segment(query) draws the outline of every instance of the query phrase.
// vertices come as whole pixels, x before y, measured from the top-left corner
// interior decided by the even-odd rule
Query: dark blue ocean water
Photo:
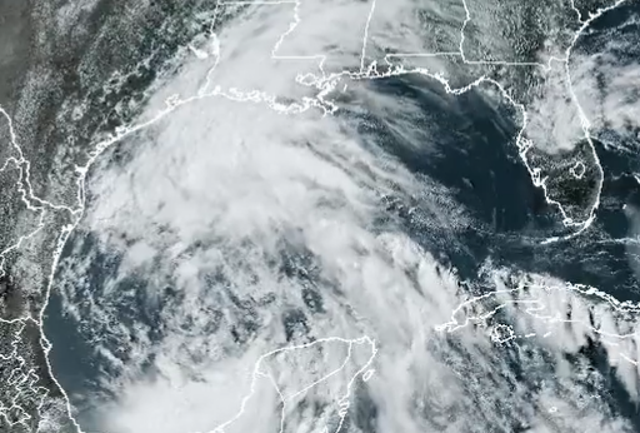
[[[433,216],[405,197],[398,201],[391,198],[387,211],[404,230],[443,262],[456,268],[461,277],[479,290],[491,290],[478,276],[478,270],[489,259],[496,264],[519,270],[546,273],[577,283],[590,284],[623,300],[640,301],[640,291],[637,278],[629,264],[625,244],[618,241],[626,237],[631,227],[622,209],[623,204],[640,205],[640,191],[632,174],[640,171],[640,163],[636,155],[611,144],[623,143],[626,148],[639,148],[640,144],[624,131],[594,131],[595,145],[605,173],[601,204],[594,225],[579,237],[546,245],[541,241],[564,231],[557,210],[545,203],[543,192],[534,186],[517,152],[515,138],[520,126],[514,108],[505,103],[496,107],[488,102],[480,89],[460,96],[447,96],[439,82],[424,77],[404,76],[375,81],[370,84],[378,92],[411,101],[421,109],[410,122],[417,130],[410,142],[393,128],[393,119],[380,119],[371,114],[360,114],[362,136],[374,136],[376,142],[413,172],[446,187],[459,206],[463,207],[473,222],[466,227],[452,231],[446,225],[430,224]],[[53,346],[50,357],[55,376],[69,394],[85,425],[90,429],[92,408],[86,405],[86,395],[100,395],[104,392],[95,381],[101,375],[110,375],[109,367],[93,351],[94,341],[87,340],[87,334],[100,339],[99,330],[87,333],[74,319],[64,314],[57,286],[46,310],[44,329]],[[97,290],[117,271],[118,258],[97,252],[90,234],[78,233],[72,235],[63,253],[62,261],[77,254],[91,254],[90,284],[82,290]],[[624,26],[637,11],[637,3],[606,15],[594,23],[592,32],[578,42],[577,51],[588,52],[603,44],[597,37],[609,38],[616,28],[634,35],[639,29]],[[121,320],[153,323],[156,312],[149,311],[144,301],[133,297],[121,313]],[[323,308],[320,295],[305,285],[305,299],[310,310]],[[133,280],[122,282],[130,287],[144,285],[146,281]],[[594,358],[603,361],[596,347]],[[629,417],[633,417],[633,408],[626,408]],[[417,208],[416,212],[408,213],[408,208]],[[599,369],[607,370],[608,366],[600,364]],[[620,402],[628,398],[622,393]],[[304,264],[305,258],[296,261]],[[620,386],[613,384],[620,393]]]
[[[556,208],[547,204],[541,189],[535,188],[517,152],[515,136],[520,126],[512,108],[505,104],[496,110],[475,90],[457,97],[447,95],[438,83],[423,77],[401,77],[372,83],[382,93],[409,99],[421,107],[422,114],[413,119],[414,127],[428,131],[422,138],[424,142],[419,148],[380,119],[369,118],[365,132],[380,136],[387,149],[413,171],[424,175],[451,189],[458,203],[474,216],[475,222],[462,234],[424,233],[421,226],[409,227],[427,248],[447,258],[465,279],[474,280],[479,266],[489,257],[495,264],[532,272],[547,273],[572,282],[592,285],[623,300],[640,301],[640,286],[629,261],[626,244],[631,228],[622,208],[624,204],[639,206],[639,185],[632,175],[640,172],[640,159],[634,151],[640,149],[639,130],[621,131],[598,129],[592,131],[593,143],[604,171],[603,189],[595,223],[580,236],[549,244],[542,241],[558,234],[569,234],[572,230],[564,230]],[[593,23],[591,30],[578,40],[574,51],[581,55],[593,55],[605,49],[619,59],[619,66],[640,62],[640,4],[631,1],[626,6],[605,14]],[[616,40],[615,49],[608,49],[606,41]],[[583,104],[596,104],[600,101],[583,101]],[[628,93],[632,94],[638,90],[630,88]]]

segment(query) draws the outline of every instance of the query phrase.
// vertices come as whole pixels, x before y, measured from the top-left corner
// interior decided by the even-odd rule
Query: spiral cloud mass
[[[636,1],[575,0],[538,2],[481,0],[318,0],[143,2],[97,0],[74,3],[60,1],[30,10],[34,60],[27,64],[13,100],[0,118],[0,136],[7,139],[0,175],[13,192],[6,198],[0,290],[0,362],[14,367],[0,395],[0,430],[11,432],[160,433],[633,432],[640,432],[640,265],[637,261],[639,186],[637,98],[640,6]]]

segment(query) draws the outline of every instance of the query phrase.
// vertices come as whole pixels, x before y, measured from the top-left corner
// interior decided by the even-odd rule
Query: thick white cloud
[[[374,362],[375,373],[365,385],[360,377],[352,390],[349,428],[357,432],[356,413],[368,400],[377,414],[371,421],[381,433],[439,431],[450,433],[513,428],[513,422],[535,423],[539,431],[567,426],[564,431],[578,431],[585,419],[573,416],[579,396],[590,382],[568,366],[564,384],[554,384],[556,366],[546,364],[548,352],[573,351],[585,342],[586,330],[574,328],[571,344],[537,345],[525,361],[534,375],[549,382],[535,395],[514,377],[510,364],[483,329],[465,328],[449,336],[433,329],[446,321],[465,296],[453,271],[445,269],[399,225],[379,222],[389,216],[384,200],[390,197],[403,204],[414,198],[429,216],[422,226],[453,229],[469,223],[462,209],[454,208],[445,191],[425,177],[417,177],[386,153],[375,137],[360,135],[358,120],[345,115],[326,115],[316,108],[290,115],[274,110],[269,94],[284,103],[313,96],[316,90],[295,82],[298,73],[317,72],[318,60],[271,59],[272,50],[293,22],[293,4],[251,5],[211,40],[211,56],[198,55],[152,98],[142,119],[150,119],[163,108],[166,97],[177,94],[184,98],[221,87],[216,96],[195,99],[120,143],[121,162],[109,151],[94,167],[86,189],[90,198],[79,232],[97,239],[89,253],[79,234],[75,254],[62,265],[61,276],[67,310],[91,331],[101,362],[109,366],[99,385],[118,397],[99,409],[100,428],[113,433],[168,433],[208,431],[236,416],[243,404],[261,409],[260,416],[238,418],[245,431],[269,431],[277,421],[278,396],[272,385],[297,390],[315,376],[309,359],[300,358],[275,365],[289,365],[289,372],[274,367],[272,384],[259,374],[250,395],[255,366],[260,356],[278,347],[330,336],[352,339],[368,334],[380,346]],[[319,13],[325,21],[356,22],[355,30],[345,24],[326,34],[301,22],[282,39],[281,48],[292,55],[306,56],[319,53],[357,70],[363,39],[355,36],[370,3],[310,4],[299,10],[301,18]],[[425,133],[410,131],[409,115],[419,108],[411,102],[378,95],[364,82],[348,82],[347,96],[362,102],[348,108],[393,117],[408,142],[421,149],[430,146]],[[287,431],[295,431],[296,422],[314,432],[309,400],[288,412]],[[92,262],[99,260],[97,251],[117,260],[98,285],[91,278]],[[344,391],[344,377],[311,391],[303,398],[313,400]],[[321,355],[325,366],[341,365],[345,349],[326,347]],[[539,414],[547,401],[565,401],[568,409],[551,418]],[[605,405],[595,401],[589,408],[604,425],[615,423]],[[376,15],[378,30],[400,17]],[[367,361],[366,351],[354,358],[350,374]],[[151,319],[135,321],[127,313],[149,312]],[[574,299],[560,298],[564,305],[573,302],[577,311],[585,306]],[[336,414],[326,410],[322,415],[332,424]],[[263,96],[245,99],[255,89]],[[522,312],[514,324],[527,322]],[[412,7],[398,7],[399,15]]]

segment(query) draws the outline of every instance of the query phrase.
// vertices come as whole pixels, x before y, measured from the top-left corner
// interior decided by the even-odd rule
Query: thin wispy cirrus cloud
[[[582,395],[602,378],[562,362],[562,353],[576,350],[560,343],[552,348],[532,338],[526,356],[531,375],[543,383],[537,391],[519,383],[510,364],[518,349],[496,346],[486,328],[468,327],[450,334],[435,331],[466,298],[455,270],[447,269],[391,217],[385,199],[392,196],[402,203],[419,196],[426,203],[424,226],[452,230],[470,223],[467,215],[455,205],[445,189],[408,170],[373,137],[360,134],[361,118],[345,115],[326,116],[319,109],[286,115],[262,103],[234,101],[219,95],[190,102],[106,152],[94,166],[87,186],[88,206],[73,242],[75,254],[65,259],[60,272],[63,303],[93,339],[104,372],[96,381],[110,401],[99,400],[94,414],[100,431],[118,433],[141,432],[168,433],[210,431],[235,416],[250,391],[254,368],[260,356],[280,346],[333,336],[352,339],[367,335],[376,341],[375,372],[369,381],[358,380],[352,394],[347,431],[367,431],[356,411],[375,410],[374,425],[379,432],[469,431],[508,430],[518,423],[538,432],[558,430],[584,432],[584,425],[597,426],[599,431],[624,431],[628,428],[600,398],[582,402]],[[303,62],[316,72],[316,60],[271,60],[271,50],[291,23],[292,4],[253,6],[227,23],[219,34],[220,58],[193,59],[152,98],[143,117],[149,118],[162,109],[167,95],[193,95],[210,79],[210,85],[247,92],[255,88],[286,101],[314,95],[314,89],[295,83]],[[350,67],[358,67],[363,39],[345,25],[330,35],[308,27],[281,45],[295,55],[336,54],[331,58]],[[403,121],[420,108],[408,101],[383,97],[365,82],[349,82],[349,92],[375,105],[379,113],[397,113]],[[264,417],[244,418],[244,428],[259,432],[278,424],[279,398],[269,383],[257,384]],[[368,4],[340,4],[335,8],[319,3],[317,11],[301,8],[300,13],[360,19]],[[276,369],[289,386],[308,383],[308,371],[295,369],[298,359],[287,369]],[[112,258],[114,264],[96,282],[91,279],[92,262]],[[328,366],[341,362],[343,349],[326,347],[321,358]],[[319,405],[337,400],[330,385],[314,392]],[[418,148],[431,145],[424,134],[408,132],[405,138]],[[101,253],[79,254],[90,243]],[[78,297],[84,299],[81,308],[73,304]],[[330,44],[335,39],[342,43],[338,50]],[[393,29],[394,14],[385,15]],[[94,394],[77,397],[90,401]],[[295,431],[293,422],[284,431]],[[150,317],[135,319],[142,312]]]

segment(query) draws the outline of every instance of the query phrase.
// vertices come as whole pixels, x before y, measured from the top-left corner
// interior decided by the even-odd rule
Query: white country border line
[[[50,295],[53,277],[63,247],[68,237],[79,222],[85,210],[85,180],[88,170],[100,154],[113,144],[130,135],[155,123],[182,105],[204,98],[218,96],[237,101],[244,102],[265,103],[274,110],[287,113],[298,113],[303,112],[312,107],[320,108],[328,115],[338,108],[323,98],[333,90],[338,80],[343,76],[362,79],[369,78],[383,78],[401,74],[420,73],[434,78],[444,85],[447,92],[454,94],[462,94],[485,80],[495,84],[502,90],[503,94],[508,94],[498,83],[493,80],[481,77],[469,85],[459,89],[452,89],[446,79],[438,74],[434,74],[420,68],[410,71],[399,68],[380,75],[375,67],[368,67],[367,73],[356,74],[347,72],[334,74],[324,79],[315,78],[316,82],[305,82],[305,76],[299,75],[300,83],[308,85],[314,85],[322,90],[315,98],[303,98],[303,103],[294,102],[288,105],[278,103],[275,96],[264,92],[256,91],[243,92],[236,89],[223,90],[219,87],[209,91],[210,83],[208,73],[206,86],[195,95],[185,99],[171,98],[167,99],[167,107],[150,120],[142,123],[116,128],[116,132],[97,144],[88,161],[84,166],[76,166],[76,170],[79,175],[77,182],[78,188],[77,198],[79,206],[72,212],[76,217],[74,222],[64,227],[61,231],[58,246],[55,251],[54,260],[46,292],[46,300],[40,315],[40,324]],[[265,5],[296,4],[296,11],[300,1],[284,1],[271,1],[227,2],[223,4]],[[284,36],[292,32],[299,22],[299,17],[294,14],[294,21]],[[51,347],[50,343],[43,334],[43,339],[46,345],[45,349],[47,354]],[[303,59],[316,58],[322,61],[327,56],[320,56],[302,57]],[[67,401],[68,412],[71,416],[69,401],[64,390],[60,387]],[[219,50],[215,62],[210,72],[217,66],[219,59]],[[78,429],[82,431],[73,417],[70,417]],[[301,57],[287,57],[283,56],[278,58],[300,59]],[[212,37],[217,43],[217,36],[213,32]],[[51,367],[47,356],[46,361],[51,372]],[[444,55],[441,53],[436,53],[432,55]],[[274,50],[280,45],[276,44]],[[462,56],[461,52],[456,54]],[[53,380],[57,382],[52,374]],[[454,53],[444,53],[446,55]],[[524,108],[514,103],[518,107]]]
[[[313,106],[326,110],[323,105],[313,98],[304,98],[303,103],[294,102],[288,105],[277,103],[276,96],[257,91],[241,92],[236,89],[222,90],[219,86],[209,91],[207,79],[206,87],[202,89],[195,95],[182,99],[177,95],[167,98],[165,108],[159,112],[152,118],[144,122],[118,127],[103,140],[96,144],[93,150],[89,152],[89,158],[83,166],[76,165],[75,170],[78,175],[77,183],[77,192],[78,208],[72,211],[75,218],[73,222],[64,226],[61,230],[58,244],[54,252],[54,259],[46,289],[45,300],[39,316],[39,325],[45,352],[45,361],[51,377],[63,394],[65,401],[68,415],[78,432],[83,433],[83,431],[72,414],[70,403],[68,396],[53,374],[48,354],[52,346],[46,337],[42,328],[43,318],[50,296],[53,284],[54,276],[63,248],[68,238],[80,221],[85,212],[86,186],[86,177],[90,168],[99,156],[111,146],[121,140],[154,124],[182,106],[205,98],[220,97],[239,102],[265,103],[271,108],[279,112],[288,113],[292,112],[297,113],[305,111]],[[220,59],[218,54],[214,66],[209,73],[214,69]],[[265,2],[265,4],[275,4],[272,2]]]
[[[529,287],[542,289],[548,293],[554,291],[576,292],[584,296],[594,296],[604,301],[616,311],[635,314],[640,313],[640,302],[636,303],[628,301],[621,302],[612,296],[591,286],[579,284],[569,284],[562,286],[555,285],[553,286],[536,283],[527,284]],[[473,317],[469,318],[465,316],[465,321],[462,325],[455,317],[456,313],[468,306],[479,303],[487,299],[495,297],[502,294],[507,294],[516,293],[525,287],[525,283],[520,283],[517,288],[501,290],[497,290],[473,297],[459,304],[451,313],[451,320],[447,323],[435,326],[435,329],[440,332],[452,332],[465,327],[475,318],[484,319],[491,316],[492,314]],[[534,303],[538,304],[542,301],[534,300],[519,300],[509,301],[508,304],[529,303]],[[612,334],[602,331],[603,335],[625,338],[635,335],[635,333],[623,334]],[[568,323],[577,323],[570,319],[561,319],[560,321]],[[532,314],[535,317],[545,320],[550,318]],[[491,312],[496,312],[504,306],[499,306]]]
[[[345,407],[345,401],[349,399],[351,387],[354,381],[371,363],[375,357],[377,350],[375,346],[375,342],[367,336],[352,340],[348,340],[336,337],[331,337],[314,341],[309,345],[314,345],[319,342],[328,341],[340,341],[344,343],[348,342],[349,344],[347,356],[341,366],[309,385],[291,395],[284,397],[276,383],[275,379],[269,373],[259,372],[260,375],[268,376],[280,397],[283,405],[281,412],[280,433],[284,431],[285,416],[287,402],[297,396],[306,392],[315,386],[325,381],[331,377],[337,374],[345,368],[351,359],[352,348],[354,343],[359,344],[364,341],[368,341],[372,349],[372,354],[367,363],[355,373],[350,381],[348,382],[346,395],[338,399],[338,404],[341,408],[339,412],[340,417],[340,421],[339,425],[334,433],[338,433],[343,423],[348,407],[348,401]],[[294,346],[293,349],[298,349],[302,346]]]
[[[18,143],[17,137],[13,124],[13,120],[6,110],[0,106],[0,116],[4,117],[7,123],[11,144],[17,153],[18,157],[12,156],[7,159],[0,169],[0,172],[4,171],[9,168],[10,164],[14,164],[19,173],[19,178],[16,183],[16,187],[20,194],[21,200],[29,211],[35,212],[39,214],[39,220],[36,228],[28,234],[20,236],[16,241],[0,251],[0,277],[6,276],[6,271],[4,267],[6,260],[6,254],[19,248],[25,240],[29,239],[38,233],[45,225],[44,219],[48,210],[52,209],[68,211],[73,215],[76,211],[66,206],[54,204],[36,197],[33,191],[30,180],[30,162],[25,157],[21,148]]]
[[[256,392],[256,384],[258,375],[269,379],[281,399],[283,406],[281,413],[280,429],[279,433],[283,433],[286,405],[287,401],[305,392],[343,370],[349,362],[351,358],[353,344],[369,343],[372,354],[368,361],[359,369],[355,373],[347,385],[347,391],[345,395],[338,399],[338,404],[341,408],[339,412],[340,416],[340,422],[335,432],[336,433],[340,431],[345,418],[348,407],[348,399],[351,393],[351,389],[357,377],[363,373],[372,363],[377,353],[377,349],[375,345],[375,341],[366,336],[355,339],[346,339],[339,337],[328,337],[315,340],[313,342],[276,349],[266,353],[259,357],[254,366],[249,392],[242,400],[240,410],[230,419],[222,423],[206,433],[224,433],[226,428],[239,419],[245,412],[247,404],[250,399]],[[303,349],[322,343],[335,341],[344,343],[349,345],[347,357],[340,367],[324,376],[301,390],[289,396],[285,397],[277,385],[273,377],[268,373],[261,371],[261,364],[265,359],[278,353]]]
[[[23,200],[30,210],[38,210],[42,208],[31,204],[31,200],[38,202],[42,206],[52,209],[65,210],[73,213],[73,209],[66,206],[55,204],[41,199],[34,194],[32,188],[30,180],[30,161],[25,158],[22,149],[18,143],[17,136],[13,124],[13,120],[6,110],[0,105],[0,114],[4,117],[7,122],[12,147],[16,150],[19,158],[9,157],[3,166],[3,170],[9,160],[13,160],[16,164],[21,174],[21,180],[26,184],[26,189],[24,185],[18,184],[19,189],[23,197]]]
[[[640,331],[625,333],[613,333],[580,320],[563,318],[559,313],[553,315],[543,314],[547,307],[544,301],[536,298],[507,300],[491,309],[478,314],[465,314],[464,309],[478,305],[483,308],[483,302],[504,295],[517,294],[526,285],[522,283],[515,289],[497,290],[471,298],[461,303],[453,310],[449,321],[433,328],[439,332],[452,333],[465,328],[474,323],[482,323],[494,316],[501,310],[508,307],[520,308],[525,314],[549,324],[557,323],[580,324],[587,327],[590,331],[601,336],[608,345],[619,346],[619,341],[640,337]],[[551,286],[539,284],[530,284],[529,287],[542,289],[548,293],[553,291],[576,292],[583,295],[593,295],[603,300],[616,311],[634,314],[640,313],[640,303],[634,304],[630,302],[620,302],[610,295],[589,286],[577,284],[569,284],[565,286]],[[494,335],[491,335],[492,340],[502,343],[517,338],[532,338],[538,336],[535,332],[522,335],[516,335],[511,326],[502,324],[511,330],[508,338],[503,340],[499,338],[494,339]],[[634,365],[638,365],[637,361],[632,360],[621,352],[621,357]],[[545,339],[554,331],[550,331],[541,336]],[[457,315],[463,317],[461,322]]]

